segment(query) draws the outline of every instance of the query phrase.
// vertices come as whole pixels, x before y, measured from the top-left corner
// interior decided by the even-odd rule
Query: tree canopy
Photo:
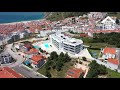
[[[88,72],[87,77],[90,78],[97,78],[99,74],[100,75],[104,75],[107,74],[107,68],[105,66],[101,65],[100,66],[97,62],[96,64],[96,61],[92,61],[89,65],[90,69]]]
[[[111,33],[104,33],[106,34],[102,33],[98,33],[94,34],[94,39],[93,37],[92,43],[107,43],[111,45],[114,45],[119,48],[120,46],[120,41],[119,43],[120,39],[120,33],[113,32]]]
[[[64,63],[70,61],[71,59],[67,53],[65,55],[62,51],[59,56],[54,50],[53,53],[52,51],[49,58],[48,56],[48,60],[45,66],[46,70],[50,70],[52,68],[58,70],[56,71],[60,71],[64,65]]]

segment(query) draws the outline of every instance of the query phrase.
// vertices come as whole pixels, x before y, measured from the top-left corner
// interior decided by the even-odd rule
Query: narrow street
[[[20,65],[13,67],[13,69],[17,72],[21,74],[27,78],[46,78],[46,77],[33,70],[22,64]]]

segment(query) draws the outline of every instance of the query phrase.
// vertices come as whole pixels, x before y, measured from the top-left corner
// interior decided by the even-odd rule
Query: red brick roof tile
[[[44,57],[41,55],[33,55],[32,58],[33,61],[37,62],[43,59]]]
[[[109,53],[112,54],[116,54],[116,49],[115,48],[111,48],[107,47],[105,48],[104,49],[103,54]]]
[[[79,78],[80,74],[84,71],[82,69],[72,68],[73,69],[69,69],[67,72],[67,77],[75,78]]]
[[[5,68],[0,68],[0,78],[23,78],[23,76],[19,74],[10,68],[8,67],[3,67]]]
[[[108,62],[112,63],[113,64],[119,65],[119,60],[115,59],[108,58]]]

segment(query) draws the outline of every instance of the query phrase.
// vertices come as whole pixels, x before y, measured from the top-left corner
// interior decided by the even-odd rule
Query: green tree
[[[101,65],[99,65],[98,72],[99,70],[99,74],[103,75],[108,73],[107,70],[107,68],[105,66]]]
[[[97,69],[91,69],[88,71],[87,78],[93,78],[97,77],[98,73]]]
[[[63,62],[64,62],[64,53],[62,51],[58,57],[58,61]]]
[[[64,64],[60,61],[59,60],[56,64],[56,70],[59,71],[60,71],[63,65]]]
[[[46,70],[50,70],[53,63],[51,62],[53,61],[48,60],[46,64],[45,65]]]
[[[71,60],[70,55],[69,57],[68,53],[65,53],[64,58],[64,62],[67,62]]]
[[[46,70],[45,75],[46,76],[49,78],[51,78],[51,73],[50,72]]]
[[[64,53],[62,51],[59,56],[62,57],[64,57]]]
[[[40,47],[39,50],[39,51],[43,53],[43,51]]]
[[[99,74],[100,75],[104,75],[107,74],[107,70],[105,66],[101,65],[100,66],[97,62],[96,64],[96,61],[92,61],[89,65],[90,69],[88,72],[87,77],[90,78],[97,78]]]
[[[116,19],[116,24],[119,24],[119,19]]]
[[[86,57],[82,57],[83,62],[84,61],[87,61],[87,58]]]
[[[58,58],[58,54],[54,51],[52,53],[51,51],[50,58],[52,60],[54,60]]]

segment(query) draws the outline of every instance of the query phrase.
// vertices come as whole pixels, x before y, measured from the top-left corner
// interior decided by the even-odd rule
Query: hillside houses
[[[103,49],[102,52],[103,55],[102,56],[103,62],[105,62],[109,68],[114,69],[112,70],[119,69],[120,69],[119,67],[120,65],[120,48],[111,48],[107,47]]]

